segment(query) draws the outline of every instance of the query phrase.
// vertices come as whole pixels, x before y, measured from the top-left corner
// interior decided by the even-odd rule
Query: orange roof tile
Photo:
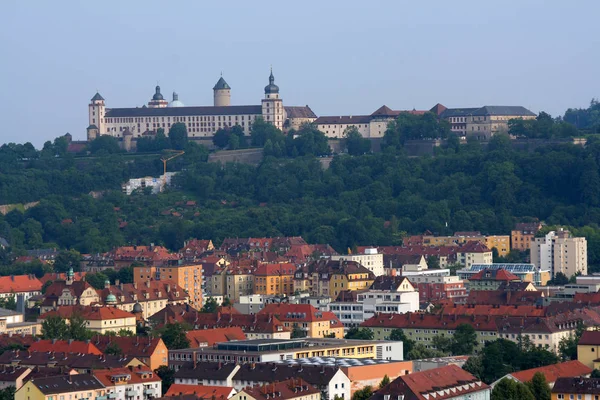
[[[33,351],[46,352],[50,351],[70,353],[75,353],[90,354],[101,355],[104,353],[93,344],[85,341],[61,340],[53,340],[40,340],[31,344],[28,351]]]
[[[307,322],[322,321],[329,321],[335,325],[341,322],[339,320],[332,312],[323,312],[318,310],[313,306],[309,304],[297,304],[275,303],[267,304],[263,309],[259,311],[258,315],[264,315],[271,314],[277,317],[281,321]]]
[[[80,314],[85,320],[107,320],[112,319],[135,318],[134,314],[121,310],[115,307],[99,307],[75,305],[77,306],[61,306],[56,310],[49,311],[39,317],[41,319],[45,319],[51,316],[58,316],[67,320],[71,315]]]
[[[131,377],[128,381],[129,384],[136,384],[143,383],[160,382],[161,378],[148,367],[140,365],[136,367],[115,368],[98,370],[93,370],[93,375],[106,387],[110,387],[115,385],[112,376],[125,375]]]
[[[206,386],[196,385],[176,384],[172,384],[164,396],[165,397],[170,397],[182,395],[194,395],[198,398],[210,400],[214,399],[221,400],[230,398],[235,393],[235,389],[233,387],[221,386]]]
[[[554,383],[558,378],[565,377],[572,377],[583,376],[591,374],[593,370],[592,368],[588,367],[577,360],[569,361],[551,365],[511,373],[510,375],[517,380],[524,383],[532,380],[534,375],[539,372],[544,375],[548,383]]]
[[[4,276],[0,277],[0,293],[13,293],[28,292],[41,291],[42,285],[43,285],[35,276],[31,275],[13,275],[11,276]]]
[[[228,327],[224,328],[217,328],[187,331],[186,336],[190,342],[190,347],[199,347],[212,346],[216,343],[237,340],[245,340],[246,336],[240,327]]]

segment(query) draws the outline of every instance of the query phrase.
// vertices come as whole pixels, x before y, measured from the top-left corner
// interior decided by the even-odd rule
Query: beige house
[[[402,113],[407,113],[420,115],[426,112],[417,110],[408,111],[392,110],[388,107],[384,105],[369,115],[324,116],[317,118],[314,122],[318,130],[324,133],[328,138],[344,138],[348,128],[356,128],[361,135],[366,138],[380,138],[384,136],[388,123],[396,119]]]
[[[38,322],[42,322],[47,318],[51,316],[58,316],[64,319],[68,322],[72,315],[79,315],[87,322],[87,329],[91,330],[100,334],[104,334],[108,332],[113,332],[117,333],[122,330],[126,330],[136,334],[136,315],[127,312],[115,307],[70,306],[63,306],[55,310],[41,315]]]
[[[214,106],[185,106],[179,99],[177,94],[173,93],[173,101],[169,102],[165,100],[160,87],[156,85],[155,92],[147,106],[128,108],[106,108],[105,100],[98,92],[93,96],[88,107],[89,119],[88,140],[92,140],[99,135],[107,134],[120,138],[128,136],[135,138],[141,137],[145,132],[152,132],[162,128],[166,134],[174,123],[185,123],[189,137],[212,137],[218,129],[229,128],[237,125],[241,127],[245,135],[249,135],[252,124],[259,117],[281,129],[299,127],[302,123],[315,121],[316,116],[309,107],[285,107],[279,95],[279,88],[274,82],[274,77],[271,71],[269,83],[265,88],[265,96],[259,105],[236,106],[231,104],[231,88],[221,76],[213,90]]]
[[[532,263],[543,270],[550,270],[554,277],[559,271],[569,277],[581,272],[581,275],[587,275],[587,240],[583,237],[573,237],[569,231],[565,230],[561,230],[557,232],[553,231],[543,237],[535,238],[531,243],[530,253]]]
[[[94,399],[106,396],[107,390],[101,382],[92,375],[86,374],[76,374],[74,375],[66,375],[38,378],[29,381],[16,391],[15,396],[15,400],[54,400],[77,399]]]

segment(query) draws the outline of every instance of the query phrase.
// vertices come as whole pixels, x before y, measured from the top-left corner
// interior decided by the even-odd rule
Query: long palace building
[[[173,99],[170,103],[161,95],[160,87],[156,86],[154,95],[146,106],[131,108],[107,108],[103,97],[97,92],[93,97],[89,105],[89,125],[87,129],[88,140],[92,140],[101,135],[109,135],[119,138],[127,136],[135,138],[155,132],[162,127],[167,135],[170,128],[174,123],[185,123],[189,137],[212,137],[218,129],[232,127],[239,124],[245,134],[249,136],[252,123],[259,117],[283,130],[298,129],[301,124],[314,121],[317,117],[308,106],[284,106],[279,94],[279,88],[274,82],[274,77],[271,70],[268,84],[265,88],[265,96],[260,105],[231,105],[231,88],[221,76],[214,88],[214,106],[186,106],[178,99],[178,95],[173,92]]]

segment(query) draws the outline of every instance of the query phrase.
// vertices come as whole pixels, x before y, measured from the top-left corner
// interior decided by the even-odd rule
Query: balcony
[[[134,389],[130,388],[125,391],[125,396],[128,397],[134,397],[138,394],[137,393]]]
[[[105,395],[103,396],[96,396],[95,399],[98,400],[107,400],[107,396]]]
[[[144,395],[153,396],[153,397],[156,396],[157,392],[158,391],[154,388],[145,388],[144,391]]]
[[[117,398],[117,393],[113,392],[109,393],[107,393],[108,400],[109,399],[113,399]]]

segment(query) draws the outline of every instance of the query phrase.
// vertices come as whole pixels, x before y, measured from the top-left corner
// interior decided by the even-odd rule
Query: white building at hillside
[[[359,263],[366,268],[373,272],[376,277],[379,276],[385,275],[383,260],[383,254],[378,253],[377,248],[366,248],[363,254],[336,255],[331,257],[332,260],[337,260],[354,261]]]
[[[338,298],[337,301],[329,303],[329,310],[333,312],[340,320],[345,328],[357,327],[363,322],[374,316],[377,313],[393,313],[400,314],[408,312],[415,312],[419,311],[419,293],[407,278],[398,276],[380,276],[374,282],[369,290],[362,292],[354,292],[350,295],[355,295],[357,299],[350,301],[343,301],[346,299]]]
[[[536,238],[530,243],[531,262],[542,270],[550,270],[553,278],[559,271],[569,277],[581,272],[581,275],[587,275],[587,240],[583,237],[573,237],[569,231],[565,230],[561,230],[557,232],[551,231],[545,236],[540,238]]]
[[[156,86],[154,94],[146,106],[129,108],[107,108],[103,97],[98,92],[93,96],[88,107],[89,121],[87,132],[88,142],[100,135],[110,135],[121,139],[126,134],[137,138],[148,132],[154,132],[161,128],[168,134],[170,127],[177,122],[185,124],[189,137],[212,137],[218,129],[240,126],[246,135],[250,134],[252,123],[259,117],[281,129],[298,129],[301,124],[314,121],[317,117],[308,106],[295,107],[284,106],[279,94],[279,88],[274,82],[274,77],[271,70],[268,85],[264,88],[265,96],[259,105],[231,105],[231,88],[222,76],[213,88],[214,106],[186,106],[179,100],[179,96],[174,92],[172,103],[165,100],[160,87]]]
[[[171,184],[173,176],[177,173],[175,172],[167,172],[166,175],[157,178],[153,177],[149,177],[137,178],[131,179],[122,185],[122,192],[127,195],[131,195],[135,190],[139,189],[152,188],[152,194],[156,194],[164,190],[164,185],[168,186]]]

